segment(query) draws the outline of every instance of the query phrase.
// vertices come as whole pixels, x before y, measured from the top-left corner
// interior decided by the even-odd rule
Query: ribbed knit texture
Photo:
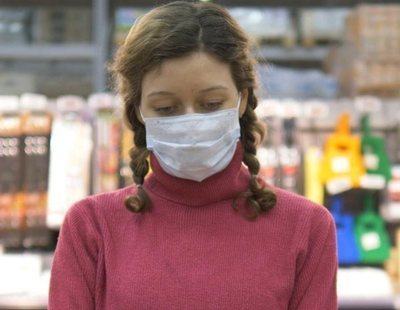
[[[199,183],[170,176],[163,171],[152,155],[151,162],[153,173],[146,180],[144,186],[151,198],[152,206],[151,211],[143,214],[133,214],[123,206],[124,196],[135,191],[135,187],[131,186],[112,192],[88,197],[70,208],[62,226],[52,268],[49,301],[49,310],[76,310],[103,309],[112,310],[137,309],[141,310],[158,309],[228,309],[259,309],[328,310],[337,309],[336,284],[337,258],[336,249],[335,226],[330,213],[323,207],[316,205],[301,197],[276,188],[277,204],[274,209],[260,216],[256,222],[247,221],[232,208],[232,199],[240,192],[246,189],[250,178],[247,169],[242,164],[243,150],[240,143],[233,160],[225,170]]]

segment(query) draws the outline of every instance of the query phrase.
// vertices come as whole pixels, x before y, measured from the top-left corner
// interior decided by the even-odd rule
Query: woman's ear
[[[243,89],[245,90],[242,90],[240,94],[241,94],[241,102],[239,108],[239,116],[242,117],[242,116],[246,110],[248,102],[248,89]]]

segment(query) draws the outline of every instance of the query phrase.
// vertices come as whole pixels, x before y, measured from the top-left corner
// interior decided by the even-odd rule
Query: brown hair
[[[131,162],[130,166],[133,172],[133,178],[138,187],[137,193],[126,198],[125,205],[130,211],[140,212],[146,209],[150,203],[149,197],[142,186],[144,179],[149,170],[148,156],[149,152],[146,147],[146,140],[145,127],[139,120],[136,113],[140,104],[141,92],[141,85],[144,74],[153,68],[161,64],[164,60],[184,56],[196,51],[203,51],[215,56],[220,60],[230,65],[232,76],[238,91],[248,89],[248,101],[246,110],[240,120],[241,132],[241,141],[244,148],[244,155],[243,160],[251,174],[249,189],[244,193],[239,194],[233,203],[233,207],[238,211],[238,199],[245,198],[247,202],[246,207],[252,214],[246,214],[247,218],[255,219],[259,213],[269,210],[276,204],[276,197],[273,191],[263,185],[257,177],[260,167],[259,163],[255,155],[257,143],[262,140],[264,133],[262,125],[258,123],[254,110],[257,105],[257,99],[254,93],[255,84],[254,59],[251,55],[249,40],[237,23],[226,10],[219,6],[211,3],[193,3],[181,1],[177,1],[156,8],[145,15],[132,27],[129,34],[124,43],[119,49],[111,66],[111,70],[116,79],[118,91],[124,103],[124,117],[128,125],[134,132],[134,146],[130,151]]]

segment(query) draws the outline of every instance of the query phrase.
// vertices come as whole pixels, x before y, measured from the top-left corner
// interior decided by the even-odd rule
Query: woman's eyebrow
[[[223,85],[219,85],[215,86],[209,87],[205,89],[199,91],[200,93],[207,92],[215,90],[224,89],[224,90],[228,90],[228,87],[222,86]]]
[[[223,89],[224,90],[228,90],[228,87],[226,87],[221,85],[218,85],[210,87],[200,90],[199,93],[209,92],[210,91]],[[147,95],[147,97],[162,95],[166,95],[170,96],[175,95],[173,92],[165,91],[154,91]]]
[[[155,96],[160,95],[166,95],[170,96],[175,94],[174,93],[166,91],[156,91],[154,92],[153,92],[147,95],[147,97]]]

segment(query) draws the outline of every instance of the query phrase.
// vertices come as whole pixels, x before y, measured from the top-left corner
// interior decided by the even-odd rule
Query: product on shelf
[[[260,164],[260,169],[259,174],[261,178],[263,178],[266,183],[273,186],[278,186],[278,173],[279,159],[278,154],[273,142],[273,129],[268,126],[266,132],[266,137],[264,143],[258,148],[257,153],[257,158]]]
[[[322,183],[320,179],[321,169],[322,152],[320,148],[316,146],[311,146],[306,149],[304,156],[304,196],[318,204],[322,205],[324,198],[324,188]]]
[[[345,44],[339,48],[332,49],[327,57],[326,62],[327,70],[334,74],[340,82],[343,95],[353,96],[361,94],[379,95],[389,97],[400,96],[400,53],[400,5],[392,4],[394,5],[383,4],[381,5],[361,5],[356,8],[349,17],[346,25],[345,38]]]
[[[372,134],[369,121],[369,114],[364,114],[361,119],[362,138],[361,145],[365,169],[366,167],[366,175],[362,176],[361,181],[361,187],[369,189],[384,189],[387,181],[391,180],[391,169],[388,155],[386,151],[384,139]]]
[[[257,150],[257,158],[260,164],[259,176],[268,184],[275,186],[279,186],[279,158],[276,143],[276,138],[278,131],[279,133],[278,125],[281,106],[280,101],[271,99],[265,99],[260,101],[258,106],[255,111],[259,120],[260,120],[265,127],[265,135],[263,140]]]
[[[23,213],[21,201],[21,177],[22,173],[21,148],[21,118],[19,114],[19,98],[11,96],[0,96],[0,189],[0,244],[7,246],[19,246],[21,242],[21,230],[23,226]]]
[[[257,69],[261,85],[260,96],[266,98],[293,98],[300,99],[319,98],[326,99],[337,98],[339,91],[339,85],[337,79],[318,70],[304,70],[287,68],[273,65],[258,64]]]
[[[364,55],[375,57],[379,55],[383,58],[394,57],[398,58],[400,54],[400,28],[399,24],[400,20],[400,5],[396,4],[373,4],[371,5],[363,4],[356,7],[347,20],[346,31],[346,40],[360,52]]]
[[[65,96],[57,99],[57,112],[53,121],[50,147],[49,190],[47,221],[48,228],[59,228],[67,211],[74,203],[90,194],[90,188],[91,160],[93,144],[92,137],[92,117],[83,99],[76,96]]]
[[[23,208],[25,215],[25,231],[23,243],[24,247],[45,246],[49,245],[49,234],[46,225],[46,220],[48,196],[48,180],[50,139],[52,116],[48,109],[46,96],[35,94],[23,94],[20,99],[22,114],[22,138],[23,161],[22,202]]]
[[[339,264],[355,264],[360,263],[361,259],[361,254],[355,237],[354,230],[354,224],[355,220],[353,215],[343,212],[343,199],[340,195],[336,195],[331,197],[331,212],[334,218],[336,225],[337,240],[338,254],[338,258]]]
[[[393,165],[391,168],[391,172],[392,178],[387,184],[387,188],[385,194],[385,201],[381,209],[382,214],[387,221],[396,222],[400,221],[400,165]]]
[[[379,214],[375,211],[374,204],[374,198],[371,192],[366,192],[364,200],[364,209],[362,213],[357,216],[355,227],[356,238],[360,251],[362,263],[382,263],[388,259],[389,259],[391,247],[389,237],[386,230],[384,221]]]
[[[92,27],[91,8],[73,7],[58,7],[56,8],[43,8],[37,9],[34,16],[35,32],[34,36],[36,42],[41,43],[87,43],[91,41],[92,31],[91,32]]]
[[[305,145],[304,158],[304,195],[309,199],[323,206],[324,198],[324,187],[320,177],[321,173],[322,150],[320,142],[318,138],[318,132],[315,124],[317,120],[322,120],[326,119],[329,113],[329,107],[324,102],[318,101],[304,102],[304,113],[310,125],[311,141],[309,145]]]
[[[124,187],[133,183],[132,173],[131,169],[129,165],[131,160],[129,155],[130,151],[133,146],[133,141],[134,137],[133,132],[124,125],[122,127],[122,135],[120,151],[121,151],[120,158],[121,158],[120,165],[119,176],[120,174],[120,187]]]
[[[232,7],[227,9],[246,32],[254,39],[260,43],[273,43],[290,47],[295,45],[296,41],[296,32],[294,28],[293,21],[289,10],[285,8],[271,8],[249,7]]]
[[[325,142],[321,173],[321,178],[326,187],[327,191],[332,195],[337,194],[352,188],[356,188],[360,186],[360,177],[365,174],[365,168],[362,160],[361,151],[361,142],[358,136],[351,135],[350,130],[350,117],[348,113],[343,113],[338,121],[335,133],[331,134]]]
[[[308,8],[306,9],[301,9],[299,13],[300,32],[302,37],[302,44],[305,46],[314,46],[318,43],[335,42],[342,41],[346,20],[351,11],[347,8]]]
[[[89,97],[88,102],[90,108],[94,110],[96,114],[94,128],[95,126],[95,146],[93,172],[93,191],[96,193],[115,190],[119,187],[119,157],[120,153],[119,149],[119,145],[121,138],[121,123],[120,118],[116,112],[116,101],[114,96],[110,94],[95,94]]]
[[[283,135],[284,135],[282,143],[278,150],[280,167],[281,173],[280,172],[281,179],[280,186],[284,189],[297,193],[300,193],[302,189],[300,188],[301,182],[300,183],[301,163],[301,156],[300,151],[296,143],[295,138],[295,130],[296,122],[295,118],[288,118],[283,120]]]
[[[27,43],[31,41],[31,34],[29,24],[31,17],[31,11],[28,9],[10,9],[0,8],[0,44],[23,44]]]

